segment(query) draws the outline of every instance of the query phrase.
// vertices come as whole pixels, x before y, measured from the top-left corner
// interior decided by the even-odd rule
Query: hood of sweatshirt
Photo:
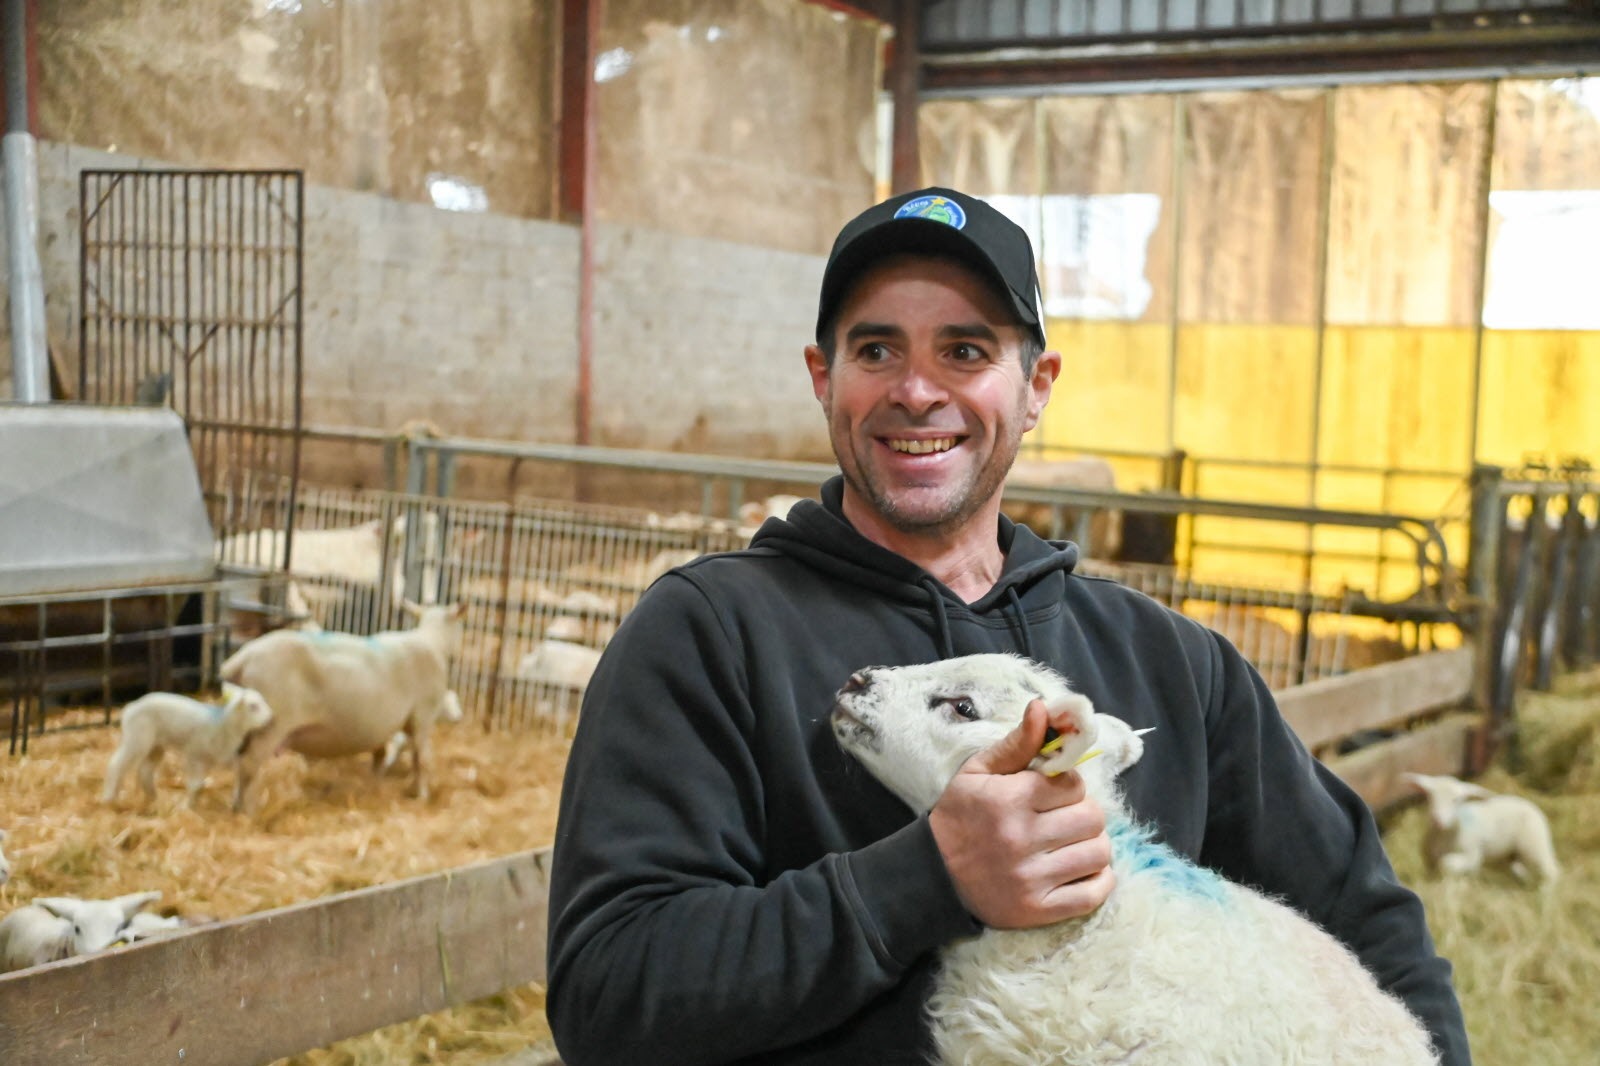
[[[1003,612],[1011,615],[1021,635],[1019,652],[1033,657],[1027,615],[1033,609],[1059,606],[1063,598],[1065,581],[1077,565],[1078,547],[1070,542],[1048,541],[1001,515],[996,536],[1006,561],[995,585],[978,600],[967,603],[921,566],[869,540],[849,523],[842,511],[843,477],[835,476],[822,485],[820,502],[803,499],[792,508],[787,519],[770,518],[757,530],[750,547],[774,550],[819,571],[883,595],[927,610],[937,632],[942,656],[955,655],[949,627],[949,614],[958,611],[981,615]]]

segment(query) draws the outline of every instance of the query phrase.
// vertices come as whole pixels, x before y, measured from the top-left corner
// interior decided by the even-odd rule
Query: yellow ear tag
[[[1043,745],[1038,753],[1042,756],[1050,754],[1060,749],[1065,737],[1058,736]],[[1074,767],[1081,765],[1091,759],[1104,754],[1102,749],[1091,749],[1078,758],[1074,763]],[[1063,770],[1046,771],[1046,776],[1058,776]]]

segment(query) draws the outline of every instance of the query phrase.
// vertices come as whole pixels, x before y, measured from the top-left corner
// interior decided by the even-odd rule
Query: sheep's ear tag
[[[1052,727],[1047,726],[1045,743],[1041,747],[1038,753],[1042,756],[1047,756],[1053,754],[1061,748],[1063,741],[1062,735]],[[1103,753],[1101,749],[1091,749],[1079,757],[1073,765],[1078,766]],[[1047,776],[1056,776],[1065,771],[1062,769],[1044,771]]]

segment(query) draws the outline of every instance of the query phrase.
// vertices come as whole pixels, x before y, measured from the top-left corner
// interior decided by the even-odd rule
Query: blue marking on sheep
[[[1129,874],[1142,871],[1151,872],[1176,891],[1204,897],[1220,903],[1224,897],[1224,886],[1220,876],[1183,858],[1169,847],[1154,839],[1154,830],[1122,818],[1109,818],[1107,828],[1113,847],[1113,864]]]
[[[373,643],[373,635],[363,635],[351,634],[336,630],[316,629],[318,630],[301,631],[305,638],[316,644],[329,644],[347,642]]]

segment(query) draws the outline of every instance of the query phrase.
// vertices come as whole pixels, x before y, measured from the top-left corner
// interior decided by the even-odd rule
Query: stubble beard
[[[996,440],[996,447],[984,465],[967,476],[965,486],[953,484],[943,487],[946,497],[942,506],[908,508],[900,497],[908,493],[920,493],[921,489],[911,488],[896,491],[887,486],[863,464],[846,461],[836,445],[835,451],[845,482],[889,525],[900,532],[921,537],[935,537],[959,532],[1002,487],[1019,449],[1021,434],[1008,434]]]

